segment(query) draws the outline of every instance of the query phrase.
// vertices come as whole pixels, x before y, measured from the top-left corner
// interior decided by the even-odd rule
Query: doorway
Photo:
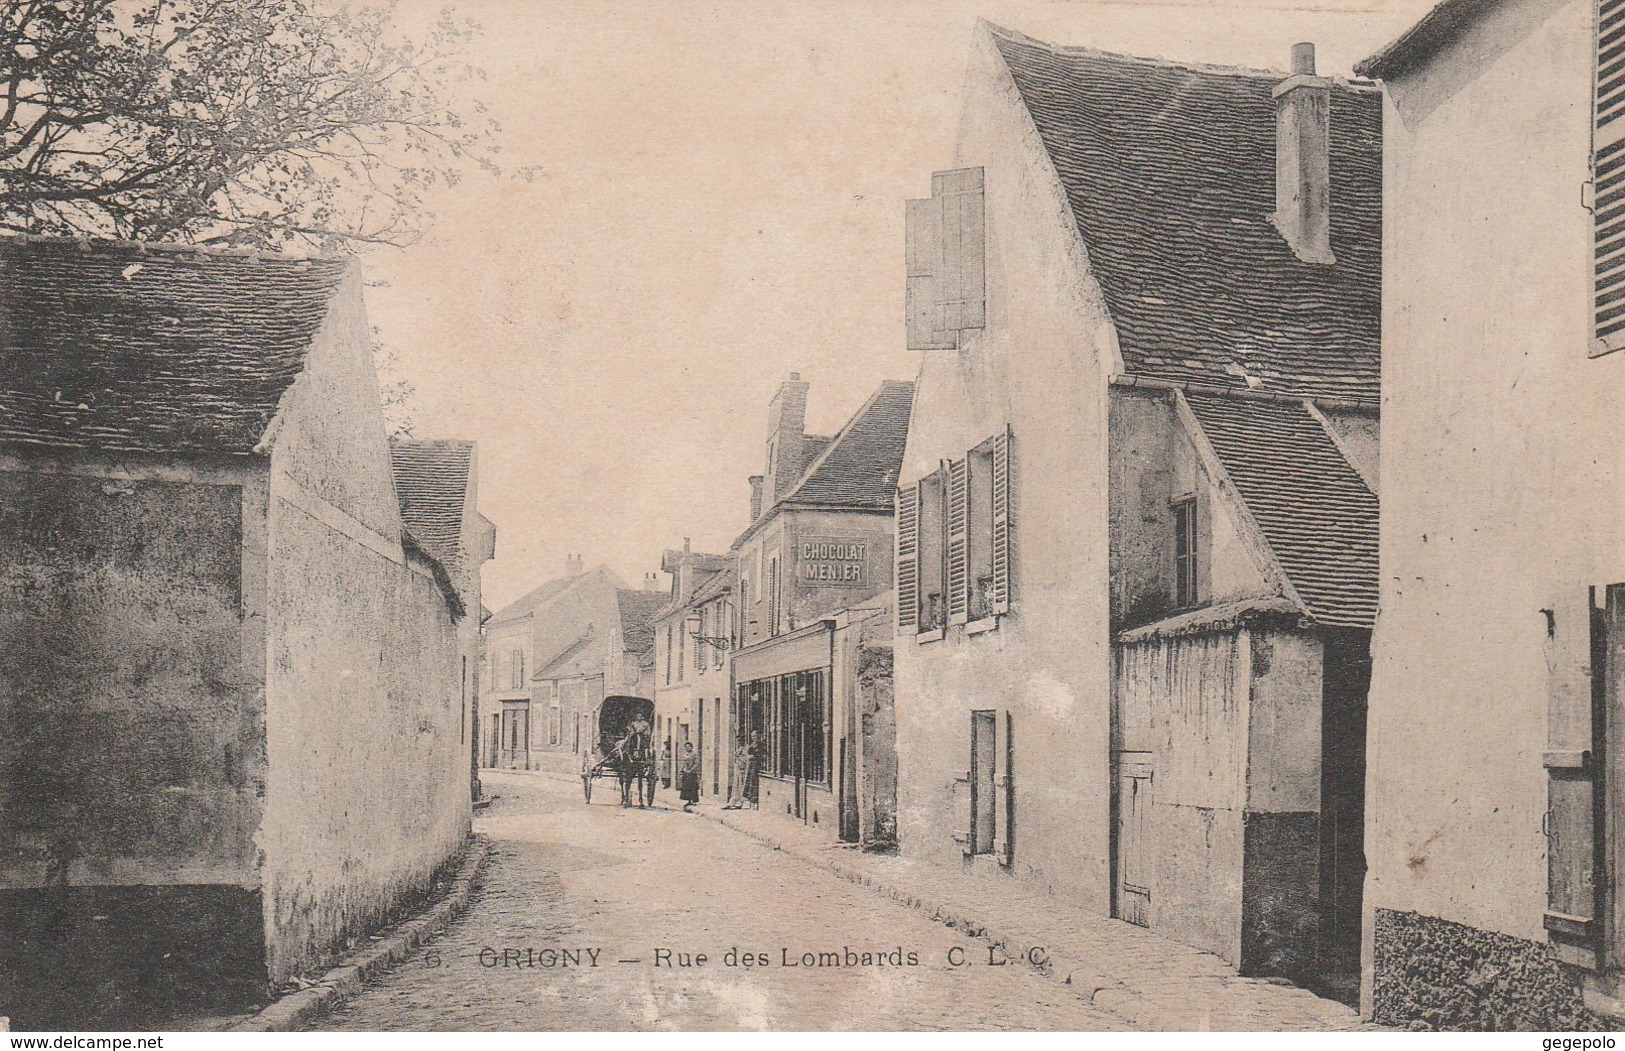
[[[1362,630],[1328,632],[1324,638],[1321,756],[1320,891],[1321,951],[1318,980],[1322,994],[1357,1007],[1359,997],[1362,900],[1366,866],[1363,850],[1365,795],[1367,702],[1371,674],[1370,632]]]

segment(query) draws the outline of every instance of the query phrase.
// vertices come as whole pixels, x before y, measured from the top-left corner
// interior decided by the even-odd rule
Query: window
[[[560,744],[562,739],[562,711],[556,684],[551,697],[549,716],[549,746],[556,746]]]
[[[959,801],[968,817],[968,827],[958,834],[967,855],[995,855],[1001,865],[1010,866],[1014,862],[1015,819],[1013,721],[1010,711],[1003,712],[1001,741],[999,712],[992,710],[971,711],[970,766],[966,776],[956,782],[968,789],[968,799],[961,795]]]
[[[945,555],[944,472],[940,470],[919,482],[918,549],[918,631],[923,632],[939,631],[945,626],[947,615],[945,599]]]
[[[996,738],[997,728],[996,711],[972,711],[970,786],[971,795],[970,854],[990,854],[993,849],[996,818]]]
[[[700,609],[700,620],[699,637],[695,641],[693,657],[695,669],[703,675],[706,667],[705,650],[710,644],[702,640],[713,635],[712,627],[710,623],[710,606]]]
[[[1176,608],[1188,608],[1196,605],[1198,601],[1198,528],[1197,500],[1193,497],[1177,501],[1173,507],[1174,543],[1174,579],[1175,589],[1174,604]]]
[[[685,678],[685,672],[688,630],[685,622],[678,630],[678,645],[677,674],[680,682]]]
[[[1008,430],[984,441],[960,459],[945,462],[941,468],[914,485],[898,491],[896,517],[896,575],[899,630],[912,629],[921,634],[941,631],[949,624],[968,624],[977,632],[997,626],[994,617],[1010,612],[1012,560],[1010,438]]]
[[[673,628],[668,625],[665,635],[665,659],[664,682],[669,686],[672,682],[672,662],[673,640]]]
[[[827,785],[831,782],[832,712],[823,669],[814,669],[741,684],[738,694],[741,711],[736,730],[738,743],[746,743],[752,730],[761,733],[765,751],[762,770],[768,775],[788,779],[803,775],[808,782]]]
[[[738,616],[737,635],[737,640],[740,645],[747,645],[750,640],[749,630],[750,584],[748,579],[741,579],[740,603]]]
[[[524,655],[521,649],[513,649],[510,653],[510,689],[520,689],[524,684]]]
[[[968,599],[968,620],[983,621],[993,616],[995,590],[993,556],[993,449],[994,441],[989,439],[967,455],[968,479],[968,518],[967,545],[969,594]]]
[[[767,629],[767,635],[772,638],[780,632],[780,594],[779,563],[778,558],[774,556],[768,560],[767,583],[768,592]]]
[[[731,619],[728,615],[727,604],[723,602],[717,604],[714,608],[715,614],[714,619],[718,637],[725,637],[729,627]],[[713,667],[720,669],[723,665],[725,650],[723,646],[716,646],[712,648],[713,660]]]

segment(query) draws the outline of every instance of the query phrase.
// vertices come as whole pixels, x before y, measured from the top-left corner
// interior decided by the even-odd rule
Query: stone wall
[[[244,472],[218,470],[189,480],[186,472],[112,463],[41,463],[35,472],[14,460],[0,468],[0,1000],[19,1029],[163,1019],[181,1004],[238,1007],[262,994],[265,982],[254,837],[265,781],[261,718],[262,669],[244,656],[242,551]]]
[[[1416,1029],[1492,1031],[1608,1031],[1616,1027],[1584,1009],[1578,974],[1556,961],[1547,945],[1415,913],[1379,908],[1375,910],[1375,935],[1372,965],[1372,1018],[1379,1023]]]

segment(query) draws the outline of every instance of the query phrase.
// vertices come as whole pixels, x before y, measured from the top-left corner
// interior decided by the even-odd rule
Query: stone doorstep
[[[429,940],[465,909],[475,882],[490,851],[489,843],[484,836],[475,835],[447,893],[419,916],[398,925],[389,935],[351,956],[348,960],[326,972],[313,986],[280,997],[254,1015],[224,1027],[227,1032],[291,1032],[325,1014],[361,990],[364,985],[386,969],[404,960],[416,948]]]
[[[954,906],[922,897],[884,878],[851,866],[846,859],[833,852],[817,853],[765,831],[754,828],[730,814],[701,808],[697,813],[773,849],[822,868],[970,936],[996,946],[1013,960],[1021,960],[1032,970],[1063,985],[1088,1002],[1142,1029],[1168,1030],[1170,1021],[1180,1016],[1192,1023],[1200,1020],[1191,1016],[1189,998],[1176,991],[1134,988],[1139,985],[1102,972],[1099,966],[1050,948],[1046,964],[1038,967],[1027,960],[1026,951],[1037,943],[1033,935],[999,929]],[[1186,977],[1215,981],[1227,981],[1274,985],[1235,975],[1216,961],[1210,966],[1198,966]],[[1363,1025],[1352,1012],[1346,1020],[1330,1017],[1337,1013],[1331,1005],[1324,1005],[1324,1029],[1376,1028]],[[1206,1016],[1210,1019],[1246,1023],[1228,1004]],[[1298,993],[1321,1009],[1321,999],[1295,987],[1279,989],[1280,996]]]

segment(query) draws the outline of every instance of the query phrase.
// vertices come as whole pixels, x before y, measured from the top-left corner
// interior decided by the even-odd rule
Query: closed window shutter
[[[1008,613],[1010,606],[1011,580],[1011,562],[1009,429],[995,438],[992,458],[991,547],[992,577],[992,609],[995,614]]]
[[[1594,692],[1606,656],[1598,647],[1601,611],[1593,611],[1585,592],[1578,592],[1549,611],[1546,651],[1548,671],[1548,738],[1543,760],[1548,777],[1548,809],[1540,825],[1547,839],[1548,895],[1545,923],[1556,956],[1573,965],[1589,967],[1596,965],[1596,850],[1597,844],[1596,767],[1593,733]],[[1592,677],[1583,673],[1590,665]]]
[[[967,623],[969,603],[968,557],[969,505],[968,459],[962,458],[949,463],[948,477],[947,554],[947,571],[948,609],[950,623]]]
[[[1014,754],[1012,714],[1007,710],[1004,715],[1002,774],[999,780],[999,804],[998,835],[995,849],[1001,864],[1008,867],[1013,865],[1015,842]]]
[[[918,623],[919,545],[918,540],[919,498],[918,484],[897,491],[896,543],[897,622],[899,630],[914,630]]]
[[[953,331],[982,328],[985,322],[985,245],[984,170],[978,167],[934,173],[933,178],[933,197],[941,202],[941,223],[942,263],[939,284],[942,307],[942,328]]]
[[[1597,7],[1592,155],[1594,264],[1593,336],[1591,352],[1594,356],[1625,348],[1625,0],[1600,0]]]
[[[958,345],[954,333],[943,329],[940,270],[943,262],[943,213],[941,199],[907,200],[905,216],[906,256],[905,306],[908,350],[924,350],[954,349]]]

